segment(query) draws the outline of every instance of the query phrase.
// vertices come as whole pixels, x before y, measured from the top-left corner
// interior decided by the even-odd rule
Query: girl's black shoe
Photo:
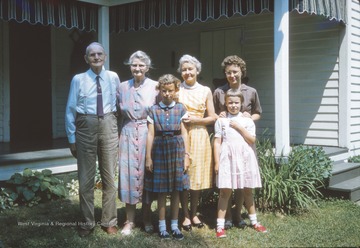
[[[190,224],[186,225],[182,225],[182,229],[189,232],[190,231],[192,230],[192,225]]]
[[[193,226],[199,228],[199,229],[204,227],[204,225],[201,221],[200,223],[193,223]]]

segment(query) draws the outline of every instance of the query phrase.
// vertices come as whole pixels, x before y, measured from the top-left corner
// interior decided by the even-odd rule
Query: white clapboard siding
[[[292,144],[298,144],[305,143],[313,145],[323,145],[338,146],[338,96],[339,92],[338,55],[339,24],[335,23],[330,23],[322,17],[297,14],[293,12],[290,16],[290,85],[289,89],[290,105],[290,138]],[[247,65],[250,84],[258,90],[263,111],[262,118],[257,124],[257,134],[267,129],[274,133],[274,110],[273,35],[273,26],[263,20],[271,17],[263,15],[246,24],[245,37],[246,37],[243,52]]]
[[[348,26],[350,30],[350,61],[350,82],[351,86],[350,101],[350,138],[351,140],[349,148],[352,154],[356,155],[360,155],[360,2],[355,0],[351,0],[350,5],[351,13],[348,13]]]
[[[360,141],[360,135],[357,131],[357,133],[351,134],[352,136],[353,141]]]
[[[273,14],[265,14],[247,20],[245,28],[245,41],[243,45],[243,54],[241,55],[247,63],[247,74],[249,78],[249,86],[254,87],[258,92],[262,109],[261,120],[256,123],[257,127],[257,134],[258,136],[265,132],[270,135],[274,135],[275,133],[274,129],[275,125],[274,92],[274,58],[273,51],[274,47],[273,24]]]
[[[338,134],[339,108],[338,104],[339,90],[338,58],[339,36],[340,25],[335,22],[331,22],[319,16],[311,16],[306,14],[300,15],[293,12],[290,16],[290,75],[289,73],[290,81],[289,95],[290,101],[290,138],[292,144],[301,144],[334,146],[338,146]]]

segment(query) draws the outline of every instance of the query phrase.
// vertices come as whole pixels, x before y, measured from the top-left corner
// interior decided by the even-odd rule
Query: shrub
[[[6,189],[4,188],[0,188],[0,213],[3,210],[7,209],[11,209],[15,205],[14,202],[14,195]]]
[[[324,179],[329,177],[331,169],[331,161],[326,156],[322,148],[314,147],[306,147],[302,146],[296,147],[290,152],[288,159],[282,157],[276,161],[273,147],[269,138],[265,138],[257,142],[257,152],[262,180],[263,184],[263,188],[255,190],[255,199],[257,206],[263,210],[276,211],[280,211],[284,213],[292,213],[307,209],[311,205],[316,204],[316,200],[322,195],[318,188],[324,184]]]
[[[78,195],[79,195],[79,182],[78,180],[72,179],[71,182],[67,183],[67,185],[66,186],[69,192],[69,195],[73,196]]]
[[[320,187],[331,177],[332,163],[329,157],[325,153],[322,147],[300,145],[293,148],[289,156],[289,160],[290,166],[295,168],[295,172],[298,176],[302,175],[304,176],[306,175],[310,177],[314,177],[320,180],[322,182],[314,186]]]
[[[348,159],[348,162],[353,163],[360,163],[360,157],[358,154],[357,156],[353,156]]]
[[[62,181],[53,175],[51,170],[46,169],[40,172],[38,171],[33,171],[30,169],[25,169],[22,174],[16,172],[6,183],[8,190],[15,196],[13,201],[30,206],[37,204],[41,201],[63,198],[67,196],[67,191]]]

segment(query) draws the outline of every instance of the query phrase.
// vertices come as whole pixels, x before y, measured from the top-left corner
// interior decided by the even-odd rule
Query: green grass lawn
[[[0,213],[0,247],[63,247],[152,247],[277,247],[360,247],[360,206],[352,202],[343,200],[327,200],[321,201],[318,208],[312,208],[306,213],[295,216],[287,216],[270,213],[258,213],[258,220],[269,229],[268,233],[258,233],[250,228],[242,229],[233,228],[227,232],[227,238],[217,239],[215,235],[216,213],[216,206],[203,206],[201,210],[202,214],[202,220],[207,224],[205,228],[193,230],[192,232],[184,232],[185,239],[181,241],[169,240],[161,241],[156,233],[151,235],[147,234],[138,226],[131,236],[123,237],[120,232],[116,235],[107,235],[97,226],[94,232],[89,237],[81,238],[77,235],[75,224],[80,220],[80,214],[78,202],[78,197],[70,197],[69,199],[42,204],[32,207],[19,207]],[[118,207],[119,227],[121,228],[125,218],[125,209],[123,204],[118,201]],[[96,190],[96,215],[98,220],[101,213],[101,192]],[[157,224],[156,202],[154,204],[153,223]],[[138,209],[136,223],[140,226],[141,222],[141,213]]]

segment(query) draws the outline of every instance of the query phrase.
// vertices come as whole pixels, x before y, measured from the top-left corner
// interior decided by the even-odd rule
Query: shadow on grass
[[[156,200],[152,206],[152,222],[156,231],[151,236],[143,231],[141,204],[137,205],[136,213],[135,228],[132,235],[125,237],[120,234],[120,231],[126,218],[125,205],[117,199],[117,208],[119,233],[116,235],[109,235],[102,231],[99,224],[97,224],[92,234],[85,238],[80,238],[77,233],[77,224],[81,219],[81,213],[79,207],[78,196],[72,196],[68,199],[60,200],[40,204],[33,207],[20,206],[4,212],[0,214],[0,243],[5,247],[77,247],[117,247],[121,246],[130,247],[200,247],[208,245],[200,231],[194,232],[184,233],[185,239],[181,242],[173,240],[166,241],[160,240],[157,233],[158,223],[158,214],[156,210]],[[95,218],[97,223],[100,223],[101,217],[101,192],[97,190],[95,200]],[[170,208],[168,205],[166,211],[170,216]],[[210,223],[207,218],[203,218],[204,223]],[[213,216],[209,208],[208,216]],[[166,217],[169,221],[169,216]]]
[[[81,220],[78,196],[67,199],[40,204],[31,208],[27,207],[17,207],[0,213],[0,246],[7,247],[32,247],[36,248],[47,247],[71,248],[94,247],[205,247],[312,247],[316,246],[327,247],[360,247],[360,238],[358,234],[360,214],[360,206],[348,201],[338,200],[322,201],[319,207],[311,209],[302,215],[293,216],[279,215],[268,213],[258,213],[259,219],[268,229],[269,233],[265,234],[255,232],[251,227],[243,230],[236,228],[227,231],[227,238],[218,240],[215,236],[216,216],[216,204],[202,204],[199,210],[201,220],[207,225],[201,229],[194,228],[191,232],[184,232],[185,239],[181,241],[171,240],[160,240],[157,233],[150,235],[142,231],[142,215],[140,203],[136,211],[136,226],[132,235],[125,237],[120,234],[114,235],[108,235],[97,226],[92,234],[85,238],[80,238],[77,233],[76,223]],[[125,205],[117,200],[119,229],[121,229],[125,220]],[[96,207],[95,211],[96,221],[100,221],[101,215],[101,191],[96,191],[95,203]],[[155,200],[152,206],[153,210],[152,217],[153,224],[157,229],[158,219]],[[169,217],[170,210],[168,205],[166,213]],[[180,215],[179,222],[181,223],[182,215]]]

